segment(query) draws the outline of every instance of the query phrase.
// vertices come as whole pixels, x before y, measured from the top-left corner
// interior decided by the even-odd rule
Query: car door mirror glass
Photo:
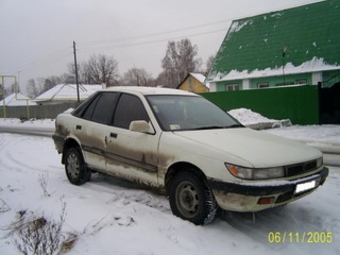
[[[154,133],[154,131],[152,127],[149,123],[144,120],[136,120],[131,122],[129,128],[130,131],[144,133]]]

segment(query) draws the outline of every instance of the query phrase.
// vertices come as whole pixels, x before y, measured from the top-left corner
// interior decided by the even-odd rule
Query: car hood
[[[225,161],[232,164],[234,162],[228,162],[228,155],[239,158],[256,168],[261,168],[291,165],[316,159],[323,156],[321,152],[298,142],[266,133],[262,131],[257,131],[246,128],[232,128],[230,129],[221,129],[194,131],[186,131],[174,132],[175,135],[188,139],[195,143],[202,145],[208,152],[208,148],[214,149],[215,153],[225,155]]]

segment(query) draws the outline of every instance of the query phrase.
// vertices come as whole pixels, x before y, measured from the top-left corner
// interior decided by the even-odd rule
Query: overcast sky
[[[118,62],[119,71],[121,75],[132,67],[143,68],[155,78],[162,71],[161,60],[165,55],[168,40],[177,41],[184,38],[190,38],[191,42],[198,47],[198,55],[202,58],[204,67],[207,58],[217,52],[228,29],[232,20],[320,1],[318,0],[150,0],[0,0],[0,74],[12,74],[18,76],[22,88],[28,79],[62,74],[67,72],[67,64],[73,62],[73,55],[72,42],[76,41],[78,62],[87,61],[91,54],[102,54],[113,56]]]

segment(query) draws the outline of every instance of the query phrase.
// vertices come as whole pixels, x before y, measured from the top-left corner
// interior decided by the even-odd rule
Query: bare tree
[[[211,55],[206,62],[206,72],[207,74],[213,65],[215,58],[216,55]]]
[[[124,75],[123,80],[124,84],[128,85],[143,86],[153,86],[154,83],[152,78],[150,74],[144,69],[139,69],[134,67],[134,68],[129,69]]]
[[[168,84],[172,87],[176,87],[185,77],[189,72],[193,72],[198,71],[201,65],[201,59],[197,57],[198,50],[196,45],[192,45],[190,39],[183,39],[177,42],[171,41],[168,42],[167,52],[165,56],[162,60],[162,66],[166,74]]]
[[[74,74],[65,73],[59,76],[60,78],[61,83],[66,84],[74,84],[75,82],[75,78]]]
[[[63,83],[60,77],[56,76],[51,76],[49,77],[44,79],[43,88],[42,90],[43,92],[48,90],[52,88],[56,85],[62,83]]]
[[[78,72],[78,81],[83,84],[99,84],[106,83],[107,86],[113,86],[118,84],[119,75],[118,70],[118,63],[112,56],[100,55],[92,55],[88,61],[83,62],[77,66]],[[73,63],[69,63],[68,66],[69,76],[74,81],[71,83],[75,83],[75,68]]]
[[[89,61],[84,61],[86,62],[83,62],[77,66],[78,72],[78,79],[79,83],[84,84],[89,84],[93,83],[91,79],[91,77],[89,65]],[[71,81],[73,81],[69,83],[75,84],[76,83],[75,78],[75,68],[74,63],[69,63],[68,66],[69,76]]]
[[[103,55],[92,55],[89,60],[85,69],[89,76],[89,82],[96,84],[100,84],[105,83],[108,87],[111,86],[117,85],[119,76],[118,71],[118,64],[117,62],[112,56],[110,57]]]
[[[0,100],[3,100],[4,94],[3,96],[3,92],[4,88],[3,90],[3,86],[4,85],[0,84]]]
[[[178,84],[180,79],[177,71],[179,68],[179,58],[176,46],[176,43],[172,41],[171,40],[168,44],[167,51],[165,56],[162,61],[162,68],[163,68],[165,72],[165,76],[167,80],[167,84],[172,87],[176,87],[177,82]]]
[[[80,80],[83,84],[90,84],[92,83],[91,76],[91,70],[89,62],[83,62],[80,67],[79,69],[78,67],[79,72]]]
[[[169,85],[168,79],[168,75],[166,71],[167,70],[165,70],[161,72],[158,76],[155,81],[155,85],[158,86],[163,86],[168,87]]]
[[[27,82],[27,86],[26,88],[27,92],[27,96],[31,98],[34,98],[39,95],[39,89],[37,87],[36,83],[34,79],[29,79]]]

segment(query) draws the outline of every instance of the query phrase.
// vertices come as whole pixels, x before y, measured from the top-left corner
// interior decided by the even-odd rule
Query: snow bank
[[[7,119],[0,118],[0,127],[3,126],[12,126],[35,127],[42,127],[51,128],[55,126],[55,120],[53,119],[38,119],[22,120],[15,118],[5,118]]]
[[[258,113],[254,112],[249,109],[241,108],[237,109],[235,109],[228,112],[231,115],[241,123],[246,126],[255,129],[259,130],[260,129],[267,129],[281,127],[286,126],[290,126],[291,124],[290,120],[286,119],[287,120],[281,120],[269,119],[263,116]]]

